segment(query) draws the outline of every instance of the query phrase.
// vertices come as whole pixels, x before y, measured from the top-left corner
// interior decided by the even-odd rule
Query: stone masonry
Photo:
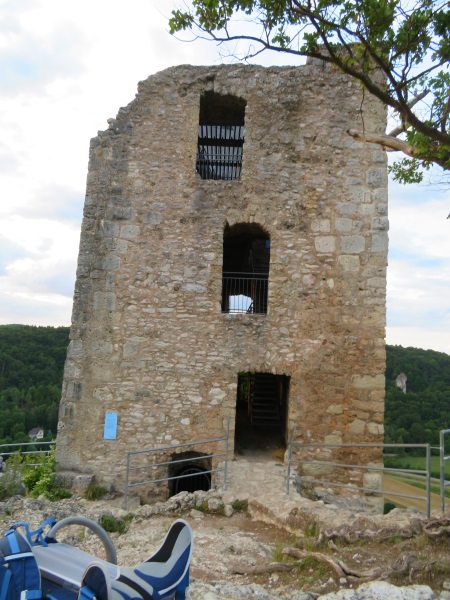
[[[127,452],[223,436],[229,417],[232,442],[236,416],[237,377],[240,372],[270,373],[290,377],[286,414],[286,434],[293,432],[297,442],[340,443],[383,442],[385,348],[385,301],[387,250],[387,174],[385,153],[379,146],[355,142],[346,132],[349,127],[384,132],[386,112],[379,102],[363,94],[360,84],[318,61],[299,67],[266,68],[240,65],[207,67],[180,66],[166,70],[140,82],[136,98],[92,141],[69,347],[65,369],[57,443],[57,460],[61,470],[94,475],[101,482],[123,488]],[[271,238],[267,314],[234,314],[221,311],[224,230],[237,224],[256,224]],[[245,100],[245,134],[241,179],[229,181],[201,179],[196,169],[200,97],[207,92]],[[380,450],[362,449],[349,457],[362,464],[380,462]],[[110,412],[117,415],[116,439],[104,439],[105,415]],[[353,473],[349,480],[360,485],[363,478]],[[328,449],[324,454],[331,458],[343,451]],[[376,488],[373,474],[364,478]]]

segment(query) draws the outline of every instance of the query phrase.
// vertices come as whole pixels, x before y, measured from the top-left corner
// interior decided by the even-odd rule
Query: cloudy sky
[[[41,325],[69,325],[87,168],[89,139],[107,127],[107,121],[134,98],[137,82],[158,71],[175,64],[213,64],[221,61],[217,47],[206,42],[184,43],[171,37],[167,31],[167,19],[174,2],[165,0],[0,0],[0,324],[17,323]],[[388,343],[434,349],[450,353],[450,218],[450,193],[427,186],[392,186],[390,192],[390,250],[388,284]],[[259,57],[260,64],[282,64],[287,58],[269,54]]]

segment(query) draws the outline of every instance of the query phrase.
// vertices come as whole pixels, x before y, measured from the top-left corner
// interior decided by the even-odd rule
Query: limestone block
[[[66,361],[64,367],[64,375],[66,378],[77,379],[80,377],[81,373],[81,366],[77,363],[73,361],[69,360],[66,359]]]
[[[226,397],[226,392],[220,388],[212,388],[208,393],[208,399],[210,404],[212,405],[216,405],[222,402]]]
[[[389,222],[388,217],[384,216],[380,216],[378,217],[374,217],[372,220],[372,229],[376,230],[387,231],[389,228]]]
[[[120,230],[120,237],[127,240],[133,240],[139,237],[141,229],[140,227],[141,226],[129,224],[131,225],[123,225]]]
[[[367,175],[367,182],[370,186],[375,187],[385,187],[387,180],[387,173],[385,167],[375,167],[368,170]]]
[[[144,222],[150,225],[158,225],[162,223],[163,218],[161,213],[157,212],[147,212],[144,218]]]
[[[355,388],[368,389],[370,390],[375,389],[384,389],[385,383],[385,379],[384,375],[380,374],[375,376],[367,375],[354,375],[352,378],[352,383]]]
[[[363,487],[368,488],[372,490],[382,490],[383,486],[383,474],[371,471],[364,473],[363,478]]]
[[[337,209],[340,214],[347,215],[353,215],[357,214],[357,205],[353,203],[345,202],[337,204]]]
[[[110,255],[104,259],[102,266],[103,268],[111,271],[115,271],[119,269],[121,260],[119,256]]]
[[[108,341],[102,341],[98,340],[100,341],[95,341],[90,345],[89,352],[96,357],[110,355],[113,350],[112,344]]]
[[[311,223],[311,228],[313,232],[329,233],[331,228],[330,220],[328,219],[313,219]]]
[[[339,415],[343,413],[343,406],[340,404],[332,404],[334,405],[330,405],[327,409],[326,412],[330,414]]]
[[[371,216],[376,213],[375,212],[375,206],[372,204],[362,204],[359,208],[359,214],[362,216]]]
[[[72,340],[69,344],[67,352],[67,358],[76,359],[74,358],[79,358],[83,356],[83,344],[81,340]]]
[[[347,218],[337,218],[335,222],[335,227],[337,232],[342,233],[348,233],[353,230],[352,229],[353,225],[353,221],[351,219]]]
[[[359,256],[355,255],[340,255],[338,258],[338,263],[344,271],[355,272],[359,271],[360,267],[360,260]]]
[[[123,346],[123,357],[125,358],[138,354],[140,347],[141,346],[139,342],[131,341],[127,341]]]
[[[386,255],[388,248],[388,238],[387,234],[377,233],[372,234],[372,239],[371,250],[372,252],[381,253],[384,255]]]
[[[364,433],[366,425],[366,421],[360,419],[356,419],[348,426],[348,431],[352,434],[356,435],[360,435]]]
[[[333,432],[332,434],[325,436],[324,441],[325,444],[341,444],[342,442],[342,434],[338,432]]]
[[[374,278],[370,278],[367,280],[367,284],[369,287],[380,288],[384,289],[386,286],[386,278],[378,277],[372,277]]]
[[[110,404],[113,400],[113,396],[109,389],[107,387],[101,386],[103,387],[98,387],[93,390],[93,397],[100,401],[106,405]]]
[[[222,507],[222,503],[221,499],[217,498],[210,498],[207,503],[208,507],[208,511],[209,510],[212,512],[218,512]]]
[[[372,435],[378,435],[376,436],[384,435],[384,426],[382,423],[368,422],[367,425],[367,431]]]
[[[341,237],[340,242],[341,250],[343,254],[358,254],[362,253],[365,249],[365,239],[363,236],[354,235],[350,236]]]
[[[128,206],[123,206],[111,205],[107,207],[106,216],[107,219],[113,221],[119,221],[123,220],[130,221],[133,216],[133,212],[132,207]]]
[[[317,478],[320,476],[329,476],[333,469],[334,468],[330,466],[325,464],[304,464],[303,467],[303,475],[306,476]],[[300,479],[300,483],[302,483],[301,478]]]
[[[106,310],[110,311],[114,310],[116,298],[114,293],[110,292],[94,292],[94,301],[93,306],[94,310]]]
[[[77,475],[75,478],[74,482],[74,486],[76,489],[81,491],[85,491],[88,486],[92,483],[94,479],[94,475],[89,475],[85,474],[87,475]]]
[[[316,237],[314,241],[316,250],[321,253],[331,253],[335,251],[336,247],[335,237],[331,236],[324,236],[320,237]]]

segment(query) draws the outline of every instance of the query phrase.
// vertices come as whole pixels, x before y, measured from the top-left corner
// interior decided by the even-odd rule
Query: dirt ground
[[[194,549],[192,561],[192,598],[204,599],[212,597],[204,593],[201,585],[227,582],[236,586],[261,585],[274,598],[294,598],[296,590],[323,594],[343,588],[355,588],[370,579],[383,579],[396,585],[427,584],[436,592],[441,592],[444,582],[450,582],[450,557],[447,537],[435,542],[422,533],[405,540],[399,535],[382,540],[360,540],[350,544],[338,538],[331,541],[321,539],[319,526],[306,527],[301,538],[297,538],[275,527],[251,520],[246,511],[236,512],[230,517],[190,509],[182,514],[167,514],[148,517],[137,514],[130,521],[126,533],[110,533],[117,550],[119,566],[132,566],[144,560],[158,548],[174,519],[181,516],[191,524],[194,532]],[[77,512],[95,520],[105,512],[105,503],[64,501],[56,503],[23,500],[8,508],[8,514],[1,515],[4,524],[26,519],[34,527],[51,513],[58,519]],[[101,545],[93,534],[83,528],[72,526],[58,532],[58,539],[76,545],[97,556],[104,557]],[[293,558],[283,553],[284,548],[295,548],[303,553],[302,558]],[[347,567],[347,575],[339,574],[334,567],[339,561]]]
[[[194,578],[210,582],[224,579],[240,584],[258,583],[268,590],[286,591],[295,589],[323,594],[344,587],[356,587],[365,581],[364,573],[377,573],[376,579],[384,579],[396,585],[426,584],[436,591],[441,591],[443,582],[450,580],[450,563],[448,541],[432,542],[423,534],[411,539],[391,538],[381,541],[363,541],[350,544],[337,540],[331,543],[319,541],[320,530],[306,532],[307,536],[302,539],[297,539],[269,526],[252,521],[243,513],[229,518],[207,515],[201,520],[191,520],[195,535],[196,547],[192,572]],[[339,560],[360,576],[340,577],[333,567],[324,560],[323,556]],[[306,556],[301,559],[290,558],[282,552],[286,547],[295,547],[306,551]],[[392,567],[398,567],[402,573],[387,575]]]

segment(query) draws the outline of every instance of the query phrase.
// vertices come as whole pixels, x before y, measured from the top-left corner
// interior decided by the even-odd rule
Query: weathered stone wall
[[[380,103],[363,94],[360,85],[322,63],[312,62],[303,67],[267,68],[249,66],[179,67],[169,69],[140,82],[137,97],[92,141],[70,342],[65,370],[56,455],[62,469],[96,474],[100,480],[122,486],[127,451],[223,435],[227,416],[234,428],[238,371],[249,371],[290,375],[288,426],[302,442],[380,442],[383,435],[385,300],[387,248],[387,182],[385,153],[377,146],[354,142],[345,132],[364,123],[367,130],[384,131],[385,113]],[[270,234],[271,243],[268,314],[221,314],[221,286],[223,233],[226,224],[257,223]],[[240,181],[201,180],[195,170],[200,95],[208,89],[246,99],[243,170]],[[103,440],[103,424],[106,411],[118,412],[117,440]],[[355,458],[363,463],[375,460],[380,454],[362,450]]]

